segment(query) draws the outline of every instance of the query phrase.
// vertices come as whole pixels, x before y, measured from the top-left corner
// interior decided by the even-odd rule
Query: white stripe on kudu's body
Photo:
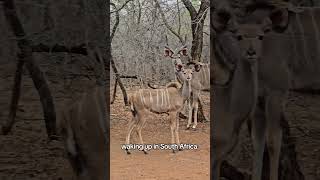
[[[170,97],[167,87],[165,90],[167,94],[167,96],[166,96],[168,100],[169,103],[170,101]],[[171,103],[168,104],[168,105],[170,109],[170,105]]]
[[[162,89],[161,91],[161,107],[163,107],[164,103],[164,94]]]
[[[193,70],[186,68],[185,70],[182,66],[176,69],[177,73],[181,75],[183,82],[182,86],[180,83],[176,82],[169,83],[166,88],[162,89],[145,89],[139,90],[139,96],[136,92],[129,96],[129,101],[133,117],[129,124],[128,132],[126,138],[126,144],[129,145],[131,133],[135,127],[140,138],[140,144],[144,144],[142,138],[141,130],[146,122],[152,113],[165,113],[169,114],[170,125],[171,131],[171,144],[180,144],[178,132],[179,124],[179,119],[177,118],[177,114],[183,107],[185,101],[190,98],[191,90],[190,85],[192,78]],[[128,154],[130,154],[129,149],[126,149]],[[147,153],[145,149],[144,148],[144,152]],[[159,97],[159,90],[160,94],[161,97]],[[157,101],[153,101],[154,98]],[[172,151],[175,152],[175,149]]]
[[[148,106],[150,105],[150,109],[152,110],[157,109],[161,109],[161,111],[167,111],[168,108],[169,110],[172,102],[170,102],[170,97],[169,93],[168,88],[164,88],[166,89],[158,89],[155,91],[148,89],[142,89],[138,90],[139,92],[140,100],[143,105],[147,107]],[[156,98],[154,103],[154,97]],[[160,92],[160,98],[159,95],[159,90]]]

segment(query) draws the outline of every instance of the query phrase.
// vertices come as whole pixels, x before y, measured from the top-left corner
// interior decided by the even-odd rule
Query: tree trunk
[[[113,104],[116,98],[117,86],[118,82],[118,78],[116,78],[115,85],[114,86],[113,97],[111,101],[111,104]]]
[[[116,76],[117,81],[123,94],[124,100],[125,105],[127,106],[129,105],[128,102],[128,98],[126,90],[122,82],[119,74],[114,61],[113,58],[113,57],[110,58],[111,62],[111,65]]]
[[[110,54],[111,58],[110,56],[111,65],[116,76],[116,79],[118,83],[123,94],[124,100],[125,105],[127,106],[129,105],[128,100],[127,93],[125,88],[122,82],[114,61],[114,60],[111,53]],[[113,28],[112,27],[112,32],[110,38],[110,44],[111,44],[115,33],[118,27],[120,21],[120,17],[119,12],[130,0],[123,4],[124,5],[120,8],[117,8],[115,4],[113,3],[111,3],[109,4],[115,8],[116,18],[116,22]],[[115,90],[116,92],[116,88],[115,86]],[[115,99],[115,96],[114,97]],[[114,102],[114,99],[113,100]]]
[[[19,56],[18,58],[17,67],[15,75],[14,84],[13,86],[11,99],[10,110],[7,121],[5,123],[2,128],[2,132],[5,136],[6,135],[10,132],[15,121],[16,113],[20,96],[21,83],[22,77],[22,73],[23,69],[24,61],[21,60]]]
[[[202,18],[199,23],[192,23],[191,28],[192,26],[192,38],[193,36],[191,51],[191,55],[192,61],[201,62],[201,57],[203,45],[203,37],[204,19],[206,18]],[[207,13],[203,13],[205,14],[198,14],[195,19],[191,18],[192,22],[196,22],[200,20],[197,19],[200,18],[200,17],[203,16],[205,17]]]
[[[203,45],[203,34],[204,22],[206,17],[209,10],[209,2],[205,1],[201,1],[201,4],[199,10],[197,11],[189,0],[182,0],[182,1],[189,12],[191,20],[192,38],[191,57],[191,61],[193,61],[202,62],[201,57]]]
[[[204,116],[203,107],[201,102],[199,98],[198,100],[198,105],[199,103],[198,109],[197,120],[200,122],[208,122],[209,120]]]
[[[20,21],[17,14],[13,0],[4,0],[3,3],[4,14],[8,24],[11,29],[15,35],[17,39],[18,43],[18,47],[20,48],[21,60],[25,62],[28,70],[29,71],[34,84],[39,94],[43,109],[44,117],[46,125],[47,133],[50,140],[56,137],[56,118],[55,109],[52,96],[46,80],[44,75],[39,66],[34,60],[32,52],[32,44],[28,40],[23,38],[27,35],[26,34]]]

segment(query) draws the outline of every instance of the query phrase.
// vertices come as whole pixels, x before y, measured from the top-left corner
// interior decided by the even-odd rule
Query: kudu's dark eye
[[[260,35],[258,37],[259,40],[263,40],[264,36]]]
[[[237,35],[237,40],[241,41],[243,39],[242,35]]]

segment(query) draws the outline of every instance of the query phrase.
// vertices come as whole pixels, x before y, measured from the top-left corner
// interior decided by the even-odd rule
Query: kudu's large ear
[[[231,13],[226,9],[217,9],[214,13],[213,15],[212,22],[213,27],[215,31],[220,32],[227,30],[234,31],[236,30],[236,24],[237,24]]]
[[[181,47],[179,51],[178,50],[178,54],[185,56],[189,55],[187,53],[188,49],[187,51],[187,46],[186,45],[182,47]]]
[[[280,32],[286,29],[289,23],[289,14],[288,9],[284,8],[278,8],[270,12],[269,18],[268,16],[264,21],[264,23],[268,26],[265,27],[267,27],[266,30],[270,29],[271,31],[271,28],[276,31]],[[270,21],[272,24],[270,25],[267,25],[268,23],[270,24]]]
[[[164,51],[164,56],[167,57],[172,57],[172,56],[174,53],[170,48],[165,46]]]
[[[272,30],[272,22],[270,18],[265,18],[263,21],[261,27],[262,25],[262,30],[266,33]]]

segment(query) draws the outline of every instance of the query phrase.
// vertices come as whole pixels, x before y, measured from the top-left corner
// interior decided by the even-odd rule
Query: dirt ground
[[[180,151],[174,154],[169,150],[161,150],[157,149],[149,151],[149,154],[146,155],[142,152],[138,150],[132,151],[132,155],[127,155],[124,150],[121,149],[121,144],[124,144],[127,131],[127,122],[132,116],[127,106],[125,109],[122,101],[122,96],[119,95],[116,102],[111,107],[111,138],[110,147],[111,167],[110,171],[111,175],[111,179],[122,180],[134,179],[155,180],[180,180],[184,179],[195,180],[205,180],[210,178],[210,123],[198,123],[197,129],[196,131],[186,130],[186,120],[180,119],[180,137],[181,143],[198,145],[198,149]],[[170,144],[171,136],[169,123],[166,115],[159,115],[155,114],[152,118],[148,119],[146,124],[142,132],[145,144]],[[204,108],[206,117],[208,117],[209,94],[207,94],[201,98],[205,100]],[[137,135],[133,132],[131,143],[138,143]]]

